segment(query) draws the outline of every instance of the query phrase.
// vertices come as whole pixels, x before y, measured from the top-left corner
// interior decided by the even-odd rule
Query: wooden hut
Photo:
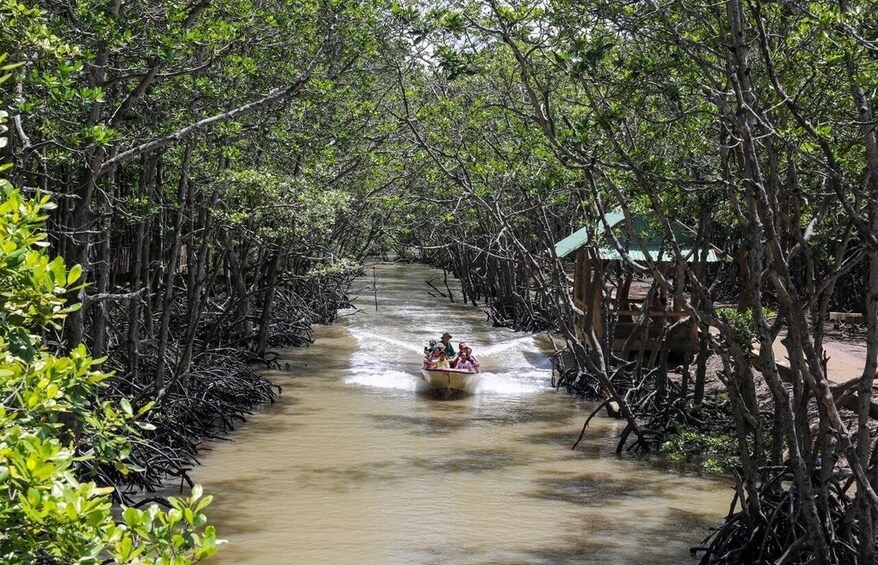
[[[606,342],[616,351],[658,350],[663,330],[668,327],[666,342],[671,352],[691,351],[697,348],[697,325],[674,322],[687,319],[688,315],[682,308],[683,290],[685,286],[685,270],[676,268],[676,259],[666,243],[664,233],[641,216],[632,217],[629,225],[622,213],[609,213],[597,225],[584,227],[555,244],[555,252],[559,258],[575,257],[572,274],[573,298],[577,310],[574,321],[580,339],[594,348],[592,329],[599,342]],[[722,252],[709,244],[696,249],[695,232],[676,220],[672,227],[675,239],[688,263],[714,262],[726,259]],[[639,278],[632,267],[623,258],[616,243],[606,230],[607,224],[627,256],[635,262],[644,265],[649,261],[656,263],[674,283],[676,295],[669,298],[663,289],[656,289],[649,304],[646,299],[653,281]],[[614,327],[612,344],[606,338],[605,326]],[[648,318],[643,318],[645,308],[649,309]]]

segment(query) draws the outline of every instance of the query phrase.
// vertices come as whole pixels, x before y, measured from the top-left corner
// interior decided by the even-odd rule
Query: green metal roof
[[[587,244],[589,229],[588,227],[583,227],[567,237],[556,243],[554,247],[557,256],[563,258]]]
[[[611,228],[631,259],[638,261],[647,261],[647,256],[653,261],[672,259],[672,253],[664,244],[664,235],[648,225],[643,217],[632,217],[631,226],[637,238],[630,238],[626,226],[622,224],[626,221],[623,213],[614,212],[605,215],[606,222]],[[605,260],[622,260],[621,256],[612,240],[607,236],[603,221],[592,231],[588,225],[580,229],[555,244],[555,251],[558,257],[564,257],[586,245],[595,247],[599,257]],[[708,262],[716,262],[721,259],[715,248],[708,246],[705,258],[704,249],[696,250],[693,254],[694,244],[694,232],[682,223],[675,221],[672,229],[683,254],[692,262],[704,260]]]

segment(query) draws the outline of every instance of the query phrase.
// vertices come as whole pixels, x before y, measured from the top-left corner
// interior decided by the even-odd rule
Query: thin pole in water
[[[378,311],[377,290],[376,274],[376,270],[374,266],[373,267],[373,292],[374,296],[375,310]]]

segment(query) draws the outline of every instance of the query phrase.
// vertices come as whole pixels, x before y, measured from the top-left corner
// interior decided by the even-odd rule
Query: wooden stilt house
[[[632,217],[629,222],[622,213],[609,213],[598,225],[584,227],[555,244],[557,257],[574,259],[572,278],[574,303],[577,309],[574,321],[580,339],[594,348],[603,343],[615,351],[626,353],[640,350],[657,351],[663,338],[671,352],[687,352],[697,348],[697,325],[688,322],[688,314],[681,308],[686,285],[686,271],[680,267],[661,230],[649,223],[645,217]],[[695,246],[696,233],[679,221],[672,226],[675,239],[687,263],[714,262],[726,259],[722,252],[710,245]],[[655,263],[673,283],[674,295],[670,297],[651,278],[640,276],[619,251],[620,247],[631,260],[645,267],[648,262]],[[610,226],[612,234],[605,227]]]

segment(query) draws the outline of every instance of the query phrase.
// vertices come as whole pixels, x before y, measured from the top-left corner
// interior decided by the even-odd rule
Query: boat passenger
[[[462,342],[458,344],[458,351],[456,356],[450,360],[451,367],[457,368],[457,363],[464,358],[464,353],[463,348],[466,344]]]
[[[458,354],[455,369],[465,370],[471,372],[476,372],[473,366],[472,362],[469,358],[465,351]]]
[[[424,353],[425,363],[429,363],[433,357],[434,349],[437,343],[436,340],[430,340],[428,346],[424,348]]]
[[[433,359],[428,363],[428,368],[451,368],[444,348],[442,344],[438,344],[436,347]]]
[[[472,354],[470,350],[468,350],[468,358],[475,372],[480,372],[480,363],[478,359],[473,355]]]
[[[480,364],[477,358],[473,355],[470,347],[465,343],[460,343],[459,348],[460,352],[457,357],[455,367],[461,369],[465,369],[474,372],[479,372]]]
[[[425,354],[424,367],[429,369],[436,368],[436,362],[439,356],[439,352],[444,349],[444,345],[440,343],[436,345],[434,340],[430,341],[434,344],[431,348],[429,353]]]
[[[449,360],[455,357],[456,353],[453,346],[450,341],[452,337],[448,332],[442,334],[441,340],[441,344],[444,345],[444,350],[446,355]]]

